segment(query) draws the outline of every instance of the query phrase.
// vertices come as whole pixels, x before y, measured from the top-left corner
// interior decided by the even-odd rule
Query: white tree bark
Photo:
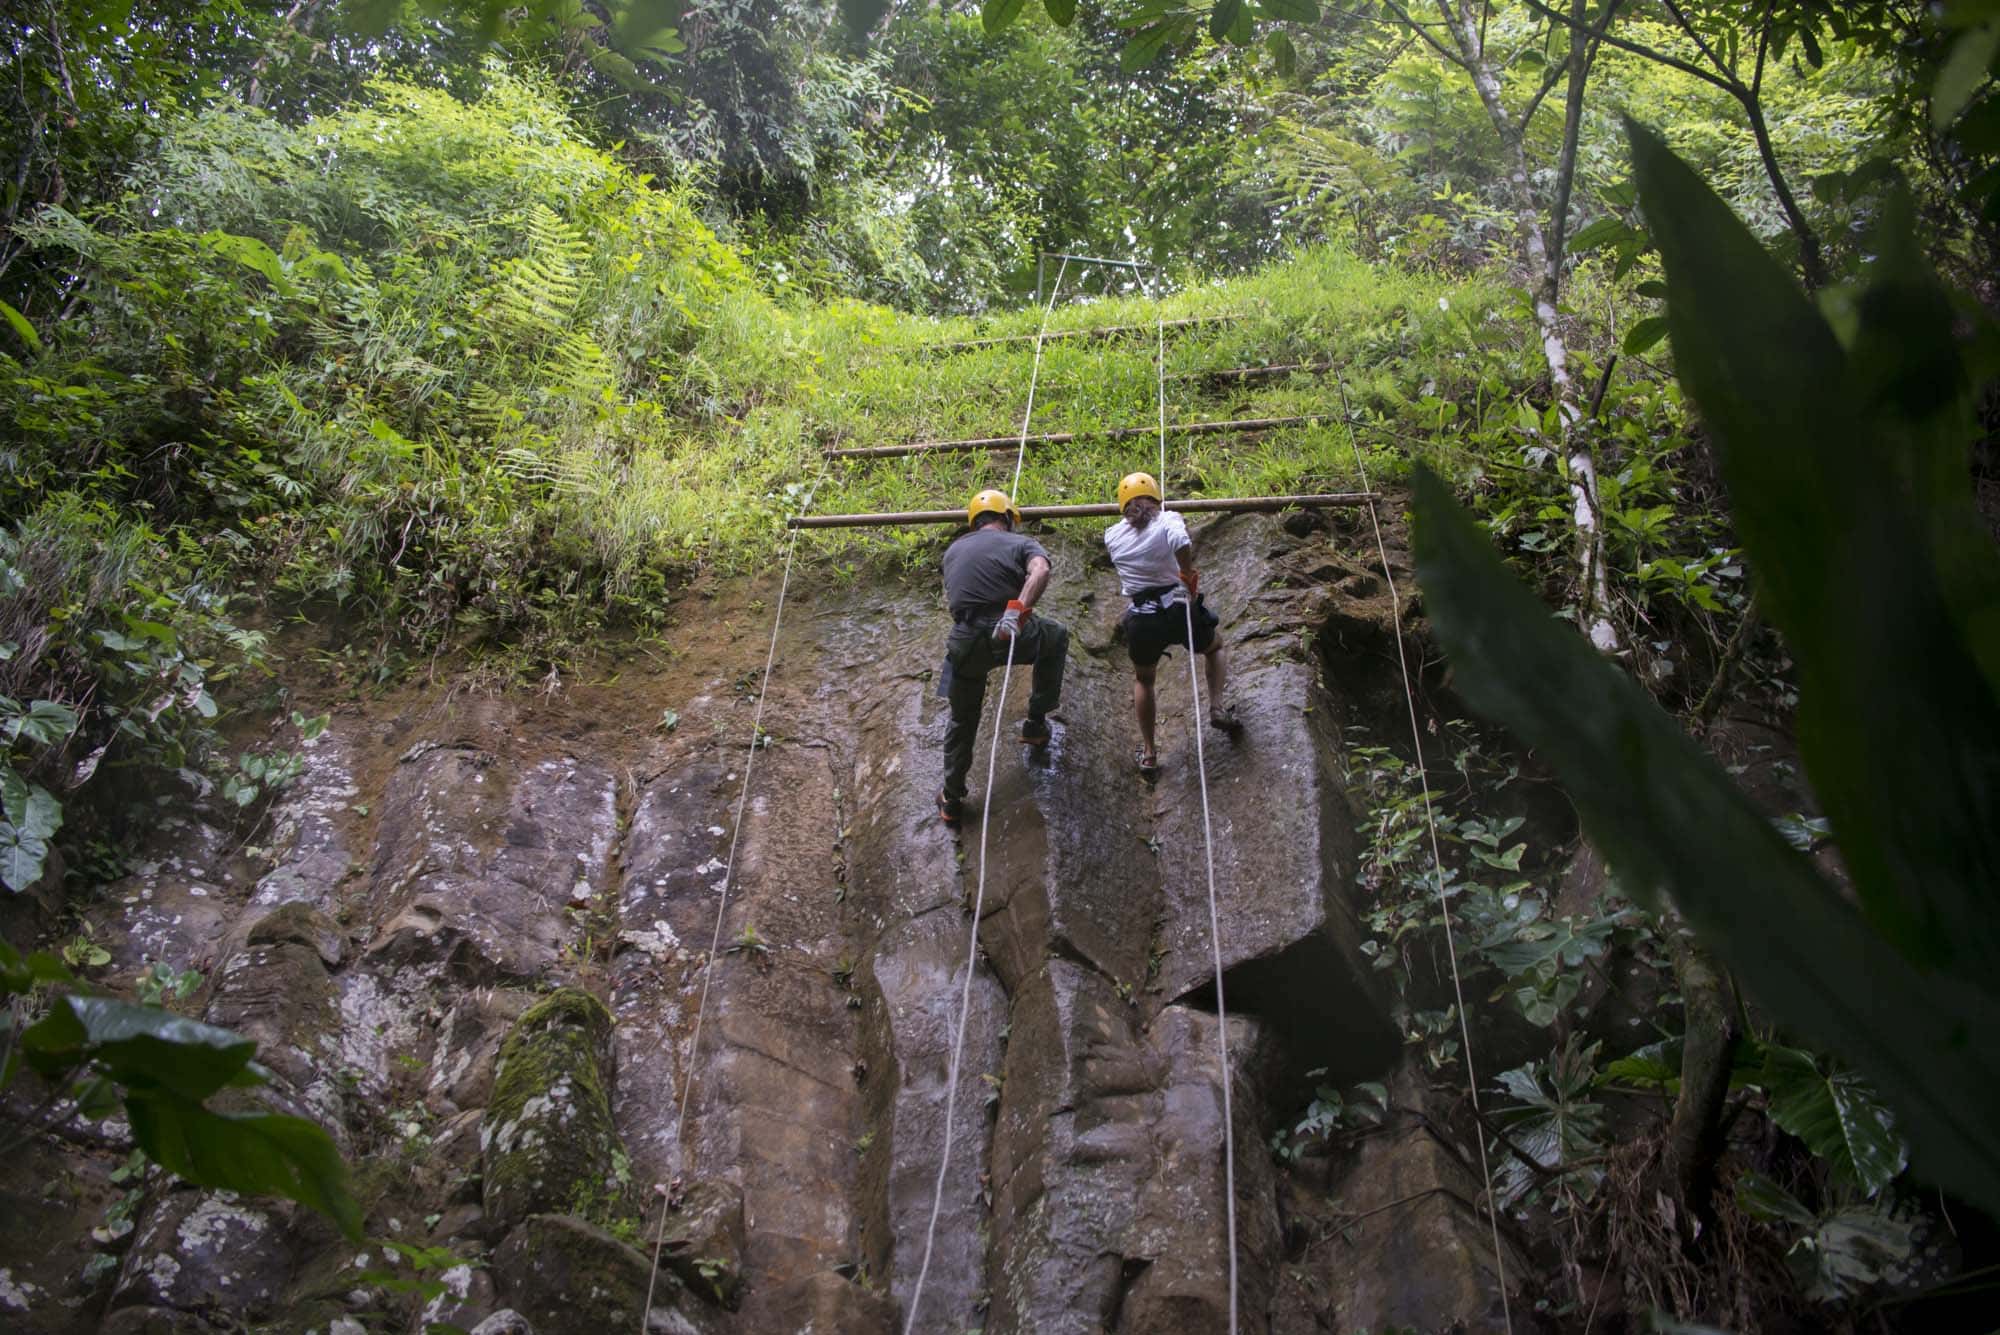
[[[1610,654],[1621,648],[1621,638],[1608,613],[1610,602],[1594,455],[1570,370],[1556,303],[1560,271],[1559,258],[1550,255],[1545,227],[1530,182],[1522,131],[1504,104],[1499,75],[1487,58],[1477,13],[1468,0],[1436,0],[1454,39],[1461,65],[1471,79],[1502,145],[1505,178],[1528,271],[1535,276],[1534,310],[1561,427],[1560,447],[1567,461],[1582,595],[1579,620],[1595,648]]]

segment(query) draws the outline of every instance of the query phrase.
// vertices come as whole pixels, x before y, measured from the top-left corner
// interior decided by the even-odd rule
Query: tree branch
[[[1753,97],[1761,97],[1761,84],[1765,69],[1771,22],[1772,4],[1767,0],[1759,27],[1753,79],[1750,86]]]
[[[1724,72],[1731,81],[1741,87],[1741,81],[1736,75],[1734,66],[1724,61],[1681,9],[1676,0],[1661,0],[1664,6],[1684,32],[1693,40],[1703,56],[1720,72]]]
[[[1432,36],[1428,30],[1432,26],[1418,21],[1408,12],[1398,0],[1384,0],[1385,7],[1394,13],[1402,24],[1421,39],[1441,56],[1454,65],[1464,68],[1463,58],[1456,50],[1445,47]]]
[[[1603,43],[1679,71],[1739,98],[1744,90],[1736,83],[1675,56],[1607,32],[1601,38]],[[1540,0],[1523,0],[1533,11],[1577,31],[1580,27],[1571,18],[1551,8]]]
[[[1518,132],[1525,134],[1530,121],[1547,95],[1566,73],[1566,64],[1551,64],[1546,71],[1541,85],[1531,97],[1517,121]]]

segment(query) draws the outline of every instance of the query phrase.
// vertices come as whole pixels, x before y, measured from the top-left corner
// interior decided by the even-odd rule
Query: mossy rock
[[[534,1215],[516,1226],[495,1253],[493,1270],[503,1302],[529,1320],[537,1335],[594,1335],[647,1328],[640,1318],[646,1303],[652,1267],[647,1255],[573,1216]],[[701,1305],[690,1297],[672,1275],[663,1273],[652,1287],[653,1310],[668,1308],[681,1315],[676,1330],[701,1331]]]
[[[484,1173],[484,1206],[489,1226],[498,1234],[533,1214],[566,1213],[606,1227],[628,1224],[634,1212],[629,1162],[618,1139],[610,1107],[616,1072],[611,1047],[612,1016],[598,1000],[579,989],[561,989],[528,1010],[516,1023],[501,1048],[492,1098],[480,1128]]]

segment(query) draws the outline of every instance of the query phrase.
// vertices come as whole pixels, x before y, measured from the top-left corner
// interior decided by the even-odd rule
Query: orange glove
[[[1019,631],[1031,612],[1024,603],[1017,599],[1008,602],[1002,617],[995,623],[992,637],[997,640],[1011,640]]]

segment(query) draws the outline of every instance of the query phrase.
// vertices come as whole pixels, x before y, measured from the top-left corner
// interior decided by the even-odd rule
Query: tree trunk
[[[1676,918],[1662,919],[1684,1003],[1686,1018],[1680,1088],[1669,1131],[1668,1168],[1677,1193],[1685,1239],[1692,1240],[1695,1220],[1705,1226],[1713,1221],[1712,1196],[1715,1184],[1715,1167],[1721,1148],[1721,1116],[1728,1091],[1735,1042],[1738,1036],[1737,1020],[1725,975]]]
[[[1768,180],[1798,244],[1801,273],[1808,290],[1816,291],[1826,285],[1828,277],[1819,239],[1791,191],[1775,154],[1763,113],[1760,96],[1752,91],[1748,96],[1739,99],[1745,111]]]
[[[1448,19],[1462,66],[1471,78],[1501,143],[1504,177],[1528,269],[1537,278],[1534,311],[1563,435],[1561,445],[1567,457],[1582,590],[1579,620],[1594,646],[1606,654],[1620,649],[1621,639],[1607,612],[1610,604],[1594,455],[1568,363],[1566,339],[1561,331],[1557,303],[1562,255],[1551,249],[1532,189],[1524,145],[1524,135],[1505,106],[1498,74],[1486,57],[1477,20],[1468,4],[1440,0],[1440,9]]]

